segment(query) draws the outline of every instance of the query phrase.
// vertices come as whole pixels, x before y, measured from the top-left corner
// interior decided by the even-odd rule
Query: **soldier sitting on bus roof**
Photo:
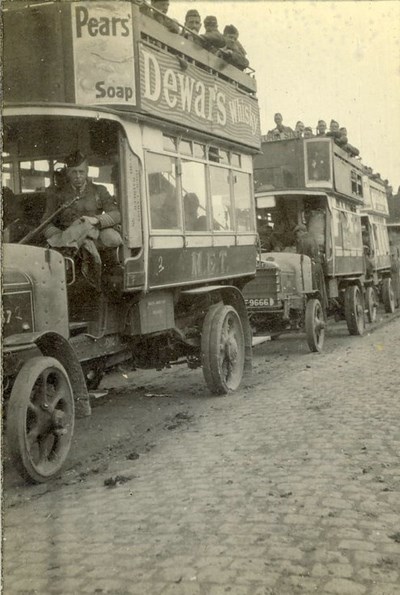
[[[295,128],[295,136],[298,138],[303,138],[305,127],[304,123],[301,121],[297,121]]]
[[[314,137],[314,135],[311,127],[305,127],[303,137],[306,138],[310,138]]]
[[[289,127],[283,125],[283,119],[281,113],[277,113],[274,115],[274,119],[276,127],[268,132],[266,138],[267,141],[283,140],[287,139],[294,138],[295,135],[293,130]]]
[[[247,54],[243,46],[239,40],[239,32],[237,28],[232,25],[234,33],[234,36],[238,50],[239,51],[245,56],[247,55]],[[224,33],[225,35],[225,30]]]
[[[199,12],[195,9],[191,9],[187,11],[185,18],[184,26],[191,31],[192,31],[198,35],[201,28],[201,18]],[[188,31],[184,31],[183,34],[185,37],[189,38],[190,34]]]
[[[204,47],[215,54],[219,50],[217,49],[224,47],[226,42],[223,35],[219,32],[217,18],[214,16],[207,16],[204,20],[205,33],[201,35]]]
[[[324,137],[326,136],[326,132],[327,126],[325,121],[323,120],[319,120],[317,125],[316,132],[316,136],[319,137]]]
[[[330,128],[328,132],[326,132],[326,136],[334,138],[335,140],[340,138],[339,126],[338,122],[332,119],[330,123]]]
[[[239,33],[236,27],[232,25],[227,25],[224,29],[223,34],[225,41],[225,46],[218,51],[218,55],[224,58],[229,63],[241,70],[245,70],[249,66],[249,62],[246,57],[246,53],[243,47],[238,40]]]
[[[160,12],[151,11],[151,17],[158,22],[166,27],[170,32],[175,33],[179,33],[180,29],[179,23],[175,20],[167,16],[167,14],[169,7],[169,0],[151,0],[151,6]]]
[[[55,187],[48,190],[45,212],[41,221],[47,220],[61,208],[65,206],[45,227],[43,232],[48,244],[53,248],[70,249],[75,255],[81,250],[82,260],[82,271],[88,280],[99,289],[99,279],[101,271],[101,260],[97,249],[116,248],[122,244],[122,237],[115,227],[121,222],[121,216],[116,201],[109,193],[105,186],[94,184],[88,177],[88,160],[80,151],[75,151],[65,158],[67,183],[59,189]]]
[[[347,136],[347,130],[344,126],[339,129],[340,137],[339,139],[340,145],[351,157],[355,157],[359,155],[359,150],[355,147],[348,143]]]
[[[326,132],[326,136],[334,139],[335,144],[343,149],[352,157],[359,156],[359,150],[348,143],[347,133],[347,129],[344,127],[340,127],[338,122],[332,119],[330,125],[330,131]]]

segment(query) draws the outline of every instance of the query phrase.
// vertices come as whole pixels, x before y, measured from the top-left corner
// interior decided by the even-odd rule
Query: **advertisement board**
[[[186,61],[179,61],[176,56],[158,51],[142,43],[139,50],[140,72],[140,104],[141,110],[185,126],[189,126],[217,136],[258,148],[260,144],[260,127],[258,105],[255,99],[242,93],[236,88],[222,79]]]
[[[135,72],[134,67],[134,50],[132,26],[132,11],[130,2],[116,1],[110,2],[82,2],[71,6],[75,91],[75,103],[85,105],[113,105],[136,106]]]

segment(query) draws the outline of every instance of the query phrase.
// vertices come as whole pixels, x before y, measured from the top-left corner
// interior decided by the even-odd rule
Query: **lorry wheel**
[[[59,472],[69,452],[74,428],[74,401],[72,388],[66,371],[59,361],[51,357],[34,357],[23,365],[13,385],[7,410],[6,435],[11,459],[19,473],[28,481],[35,483],[43,483]]]
[[[208,387],[213,394],[221,395],[237,389],[241,382],[244,370],[245,350],[244,334],[240,317],[234,308],[223,304],[211,307],[204,320],[201,344],[203,374]]]
[[[321,352],[323,348],[325,333],[325,323],[322,305],[318,299],[311,299],[307,301],[305,315],[305,327],[307,343],[309,348],[312,352]]]
[[[378,303],[377,294],[375,288],[371,286],[366,288],[365,297],[365,303],[368,321],[371,323],[376,322]]]
[[[349,333],[352,335],[362,335],[365,327],[363,297],[360,289],[357,285],[353,285],[346,288],[345,293],[345,316]]]
[[[384,277],[382,285],[382,299],[386,313],[394,313],[396,304],[395,303],[395,297],[393,289],[392,280],[390,277]]]

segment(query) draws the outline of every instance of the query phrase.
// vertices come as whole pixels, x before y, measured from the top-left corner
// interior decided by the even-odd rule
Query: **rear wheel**
[[[220,304],[211,308],[206,316],[203,327],[201,345],[203,372],[207,385],[212,393],[220,395],[236,390],[240,385],[244,371],[245,351],[245,344],[242,323],[236,310],[231,306]]]
[[[362,335],[365,327],[363,297],[360,289],[357,285],[353,285],[346,288],[345,293],[345,316],[348,329],[351,335]]]
[[[384,277],[382,285],[382,299],[386,313],[394,313],[396,304],[395,301],[395,297],[392,283],[392,279],[389,277]]]
[[[365,307],[367,315],[368,321],[371,323],[376,322],[378,303],[378,299],[376,291],[374,287],[370,286],[366,288],[365,297]]]
[[[50,357],[34,357],[23,365],[13,385],[7,410],[6,435],[11,459],[20,474],[27,480],[34,483],[44,482],[59,472],[69,452],[74,428],[74,402],[72,389],[67,373],[58,360]]]
[[[321,352],[323,348],[325,333],[325,323],[322,305],[318,299],[309,299],[306,305],[305,318],[305,327],[307,342],[309,349],[313,352]]]

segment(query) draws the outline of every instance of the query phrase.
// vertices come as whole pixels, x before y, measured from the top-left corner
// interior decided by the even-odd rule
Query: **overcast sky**
[[[348,129],[349,142],[359,148],[363,161],[390,181],[396,191],[400,183],[400,1],[330,1],[216,0],[212,2],[200,0],[170,0],[169,15],[183,23],[187,9],[197,7],[202,17],[213,14],[217,17],[221,33],[225,24],[233,24],[239,29],[241,41],[247,52],[250,64],[256,70],[262,134],[273,127],[273,114],[278,111],[283,114],[284,124],[294,127],[297,119],[315,128],[318,118],[326,119],[327,125],[332,117]]]

